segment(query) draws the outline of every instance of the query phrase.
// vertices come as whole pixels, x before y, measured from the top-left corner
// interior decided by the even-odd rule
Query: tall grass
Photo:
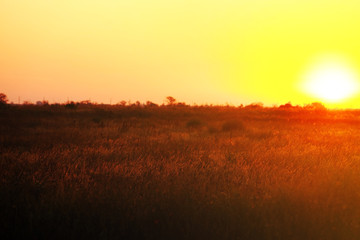
[[[360,234],[360,130],[359,111],[318,111],[298,109],[244,109],[209,107],[168,108],[114,107],[96,106],[75,108],[23,106],[2,110],[0,114],[0,197],[0,217],[1,239],[29,238],[38,239],[277,239],[360,239]]]

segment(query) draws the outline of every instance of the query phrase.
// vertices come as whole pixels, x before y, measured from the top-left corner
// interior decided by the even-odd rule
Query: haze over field
[[[10,101],[17,102],[20,95],[22,100],[35,101],[45,99],[51,102],[63,102],[68,99],[76,101],[87,99],[98,102],[115,103],[122,100],[163,102],[164,97],[169,95],[188,103],[238,104],[242,103],[263,102],[267,105],[287,103],[298,104],[320,101],[331,107],[359,107],[358,86],[358,70],[360,65],[359,32],[356,24],[360,22],[360,2],[350,0],[318,1],[260,0],[248,1],[182,0],[167,1],[163,0],[145,1],[89,0],[55,1],[0,0],[0,79],[1,91],[7,94]]]

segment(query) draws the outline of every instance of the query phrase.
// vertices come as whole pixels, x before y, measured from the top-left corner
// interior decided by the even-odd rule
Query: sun
[[[358,91],[359,86],[358,79],[357,75],[354,69],[351,65],[342,59],[338,58],[327,58],[316,62],[317,63],[312,64],[311,68],[307,71],[303,77],[303,88],[304,92],[314,97],[318,98],[322,101],[330,103],[337,103],[349,98],[355,95]]]

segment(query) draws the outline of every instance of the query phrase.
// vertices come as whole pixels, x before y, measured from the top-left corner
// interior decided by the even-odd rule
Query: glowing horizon
[[[360,50],[357,46],[360,39],[357,24],[360,20],[360,2],[352,0],[318,1],[259,0],[253,1],[178,0],[170,1],[160,0],[148,1],[142,0],[126,1],[106,0],[38,1],[16,0],[0,0],[0,31],[2,35],[0,42],[0,91],[6,94],[10,101],[17,103],[18,99],[35,102],[44,99],[50,102],[80,101],[89,99],[95,102],[114,103],[124,100],[161,103],[169,95],[188,104],[248,104],[254,102],[262,102],[267,106],[284,104],[290,101],[294,106],[320,101],[330,108],[360,108],[360,95],[358,91],[360,66]],[[317,77],[315,90],[305,92],[303,87],[305,80],[301,77],[315,67],[313,59],[329,55],[336,56],[350,63],[345,67],[340,64],[329,69],[311,70]],[[334,83],[331,94],[320,87],[329,81]],[[337,81],[331,80],[333,75],[337,75]]]

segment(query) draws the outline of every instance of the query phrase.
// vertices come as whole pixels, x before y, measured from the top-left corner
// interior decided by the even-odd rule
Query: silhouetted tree
[[[76,106],[75,102],[71,101],[71,102],[66,104],[65,107],[65,108],[70,109],[76,109],[77,108],[77,104]]]
[[[187,106],[185,102],[179,102],[175,105],[182,107],[183,107]]]
[[[84,100],[79,103],[82,105],[91,105],[91,101],[89,100]]]
[[[27,101],[27,100],[23,102],[23,105],[32,105],[34,104],[30,101]]]
[[[258,109],[263,108],[264,104],[261,102],[255,102],[257,103],[252,103],[250,104],[245,106],[245,108],[256,109]]]
[[[169,97],[166,97],[167,105],[174,105],[176,101],[176,99],[171,96],[167,96]]]
[[[319,110],[323,111],[327,109],[326,108],[321,102],[314,102],[312,103],[306,107],[314,110]]]
[[[117,105],[124,106],[126,106],[127,102],[124,100],[123,100],[119,102],[118,101]]]
[[[291,103],[292,102],[289,102],[283,105],[280,105],[279,108],[292,108],[293,107]]]
[[[147,101],[146,104],[147,107],[157,107],[158,105],[150,101]]]
[[[0,94],[0,105],[6,105],[8,101],[8,99],[6,95],[7,94],[1,93]]]

